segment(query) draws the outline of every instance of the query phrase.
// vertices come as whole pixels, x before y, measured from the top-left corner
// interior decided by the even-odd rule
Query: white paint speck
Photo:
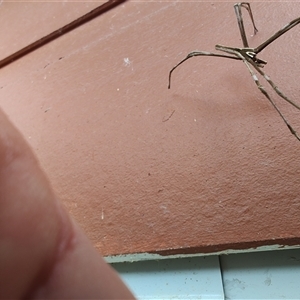
[[[130,58],[124,58],[124,64],[125,66],[129,66],[131,63],[132,62],[128,59]]]

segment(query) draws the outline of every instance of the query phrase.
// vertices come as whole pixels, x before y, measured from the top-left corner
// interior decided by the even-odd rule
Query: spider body
[[[245,8],[249,13],[254,29],[254,35],[258,31],[255,25],[250,5],[249,3],[243,2],[234,5],[234,7],[243,44],[243,48],[230,47],[216,44],[215,49],[227,53],[225,54],[220,54],[203,51],[194,51],[190,53],[174,67],[169,71],[169,83],[168,87],[170,90],[172,72],[181,64],[192,57],[199,56],[210,56],[226,58],[238,60],[242,60],[250,73],[257,87],[269,101],[274,108],[278,113],[289,129],[292,134],[300,141],[300,137],[299,136],[279,109],[266,90],[261,84],[255,72],[259,73],[271,86],[279,96],[299,110],[300,110],[300,106],[286,96],[271,79],[270,77],[261,70],[267,62],[258,58],[257,59],[257,54],[278,38],[283,34],[295,26],[300,23],[300,17],[292,21],[285,26],[256,48],[249,48],[248,41],[245,33],[241,8]]]

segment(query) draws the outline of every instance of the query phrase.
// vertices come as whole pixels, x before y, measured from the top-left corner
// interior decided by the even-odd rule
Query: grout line
[[[68,24],[58,29],[38,40],[10,55],[0,61],[0,69],[7,65],[34,51],[39,48],[50,42],[67,33],[88,22],[115,7],[122,3],[128,0],[110,0],[92,10],[86,14],[80,17]]]
[[[219,255],[218,258],[219,262],[219,266],[221,277],[222,282],[223,294],[223,299],[226,300],[226,296],[224,282],[223,271],[222,266],[221,255]]]

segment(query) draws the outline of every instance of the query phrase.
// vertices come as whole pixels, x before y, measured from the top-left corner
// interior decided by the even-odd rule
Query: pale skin
[[[0,109],[0,267],[0,299],[135,299],[131,293],[122,282],[116,273],[102,258],[76,223],[68,214],[54,192],[49,182],[32,151],[18,130],[13,126],[4,113]]]

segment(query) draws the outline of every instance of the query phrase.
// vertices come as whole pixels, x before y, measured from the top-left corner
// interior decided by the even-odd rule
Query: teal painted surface
[[[223,292],[222,281],[219,265],[219,261],[217,256],[203,257],[176,259],[170,259],[155,261],[148,261],[132,263],[125,263],[113,264],[114,268],[118,271],[125,282],[131,289],[138,299],[179,299],[186,300],[195,299],[224,300]]]
[[[134,293],[139,300],[146,299],[183,299],[187,300],[191,299],[244,300],[256,299],[259,300],[273,299],[271,300],[284,299],[295,300],[300,298],[300,249],[289,250],[271,251],[215,256],[174,259],[169,259],[157,261],[148,261],[132,263],[123,263],[113,264],[114,267]]]
[[[225,295],[225,299],[291,299],[300,299],[300,249],[294,250],[272,251],[256,253],[247,253],[235,255],[221,256],[221,262],[223,279]]]

